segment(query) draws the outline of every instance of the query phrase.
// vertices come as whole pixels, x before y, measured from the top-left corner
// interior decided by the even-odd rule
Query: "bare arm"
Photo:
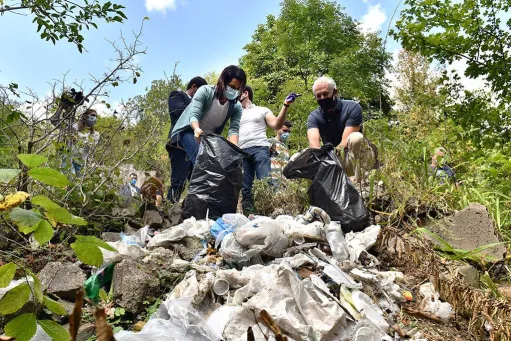
[[[271,111],[268,111],[268,112],[265,117],[266,123],[269,128],[276,131],[277,130],[281,129],[285,121],[288,108],[289,107],[287,107],[283,105],[281,110],[278,116],[276,118]]]
[[[321,146],[321,140],[319,130],[318,128],[312,128],[307,130],[307,135],[309,142],[309,147],[312,148],[320,148]]]
[[[350,134],[354,132],[359,132],[360,130],[360,126],[356,126],[358,127],[345,127],[340,145],[341,146],[344,148],[348,147],[347,146],[347,141]]]

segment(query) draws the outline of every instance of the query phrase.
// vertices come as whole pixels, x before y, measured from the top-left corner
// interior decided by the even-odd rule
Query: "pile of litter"
[[[380,230],[380,226],[372,225],[360,232],[343,233],[340,224],[332,221],[324,211],[312,206],[305,215],[295,217],[281,216],[274,219],[258,216],[248,218],[239,214],[227,214],[215,221],[188,219],[181,224],[151,237],[146,228],[140,229],[138,233],[111,244],[119,250],[119,254],[104,251],[105,267],[115,263],[121,257],[150,258],[152,250],[168,247],[186,237],[199,237],[207,244],[214,245],[219,249],[205,248],[189,263],[182,260],[174,260],[176,266],[190,266],[183,279],[172,291],[140,332],[122,331],[114,335],[117,341],[168,340],[348,340],[366,341],[411,339],[424,340],[416,329],[396,333],[393,327],[400,315],[400,304],[412,300],[411,293],[399,283],[405,278],[401,272],[378,270],[379,261],[367,251],[376,243]],[[427,283],[421,289],[428,311],[445,320],[453,313],[450,304],[439,301],[438,296],[431,284]]]

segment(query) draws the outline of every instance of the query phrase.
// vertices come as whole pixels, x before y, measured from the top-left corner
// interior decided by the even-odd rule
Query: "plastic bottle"
[[[340,222],[332,222],[325,226],[326,237],[329,244],[334,259],[340,262],[344,260],[349,259],[349,254],[347,242],[345,240],[344,235],[342,231]]]

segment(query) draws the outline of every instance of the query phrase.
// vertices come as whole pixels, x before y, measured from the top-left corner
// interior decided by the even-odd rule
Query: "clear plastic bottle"
[[[349,259],[349,252],[347,243],[345,240],[344,235],[342,231],[340,222],[329,222],[331,223],[325,226],[326,237],[329,244],[334,259],[340,262]]]

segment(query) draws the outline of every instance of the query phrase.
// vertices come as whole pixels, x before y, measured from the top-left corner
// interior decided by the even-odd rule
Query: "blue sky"
[[[107,24],[100,21],[98,30],[84,31],[86,51],[81,55],[75,46],[63,40],[55,44],[41,40],[36,32],[36,25],[32,23],[30,17],[8,13],[0,17],[0,38],[3,47],[0,56],[0,84],[15,82],[24,90],[30,88],[42,97],[53,89],[50,84],[66,75],[66,84],[75,81],[87,88],[91,87],[90,74],[99,77],[111,63],[110,59],[115,58],[115,53],[108,41],[117,39],[122,31],[125,36],[130,37],[131,31],[139,29],[143,18],[147,16],[151,20],[145,21],[142,40],[148,52],[139,58],[143,73],[137,84],[126,84],[110,89],[110,103],[114,104],[144,92],[152,80],[164,78],[164,73],[171,75],[175,62],[179,62],[177,70],[185,82],[195,75],[203,75],[210,71],[220,72],[224,66],[237,63],[239,57],[243,55],[243,46],[249,42],[257,25],[264,22],[268,14],[278,15],[280,8],[280,0],[235,1],[231,0],[117,0],[124,5],[129,20],[122,24]],[[363,23],[363,29],[387,31],[389,20],[399,0],[338,0],[350,16]],[[389,51],[395,51],[399,46],[392,41],[386,46]]]

